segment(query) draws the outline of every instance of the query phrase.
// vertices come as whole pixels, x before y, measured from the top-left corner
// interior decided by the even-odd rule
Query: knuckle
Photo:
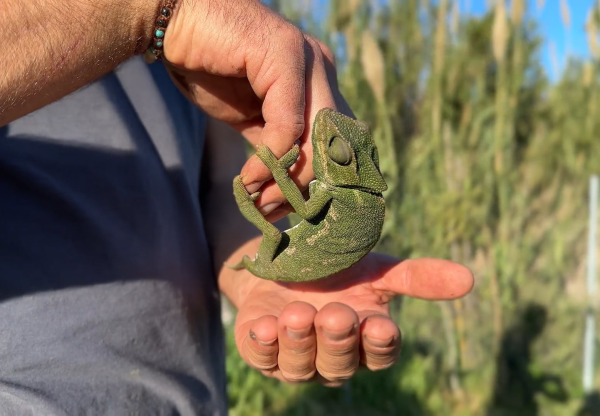
[[[289,24],[282,28],[280,33],[278,35],[282,41],[282,44],[284,48],[289,50],[296,51],[296,53],[302,53],[305,39],[303,34],[300,29],[290,24]]]
[[[273,368],[271,369],[263,370],[259,370],[262,375],[266,377],[273,378],[277,378],[276,373],[277,373],[277,369]]]
[[[284,354],[298,360],[306,360],[310,359],[314,360],[316,350],[316,346],[313,338],[309,336],[309,337],[304,340],[298,341],[294,341],[288,340],[282,352]]]
[[[396,363],[397,359],[397,355],[384,355],[378,354],[366,353],[365,365],[371,370],[374,371],[383,370],[388,368],[392,366]]]
[[[324,55],[319,43],[317,40],[312,39],[308,41],[311,47],[314,56],[314,60],[317,64],[322,66],[324,63],[324,58],[323,60]]]
[[[315,48],[319,47],[319,40],[314,37],[308,34],[303,34],[303,36],[306,42],[308,42],[311,47]]]
[[[294,137],[300,137],[304,131],[305,127],[305,125],[304,120],[297,120],[295,121],[290,123],[289,127],[290,131],[290,135]]]
[[[315,54],[315,58],[318,62],[322,62],[326,60],[332,64],[335,69],[336,63],[336,59],[334,54],[328,45],[316,38],[307,35],[306,40],[309,44],[313,50]]]
[[[320,375],[326,380],[331,383],[341,383],[352,378],[356,372],[356,369],[351,371],[337,372],[324,371],[318,369]]]
[[[299,382],[305,382],[309,381],[314,378],[316,373],[316,369],[312,369],[312,370],[301,373],[290,372],[283,369],[281,369],[281,374],[286,380],[286,381],[294,383]]]
[[[305,127],[304,119],[302,114],[291,114],[283,116],[280,122],[273,126],[273,128],[278,130],[278,132],[286,134],[288,136],[296,138],[300,137],[304,131]]]
[[[335,65],[335,56],[330,48],[324,43],[320,41],[319,42],[319,46],[322,53],[325,58]]]
[[[330,381],[337,381],[350,378],[357,371],[359,363],[358,354],[350,356],[339,356],[332,359],[322,358],[318,357],[316,363],[317,371],[326,379]]]
[[[286,379],[295,378],[304,378],[311,374],[314,375],[316,370],[315,363],[315,350],[314,345],[299,349],[289,350],[279,356],[279,361],[278,365]]]
[[[389,362],[384,364],[377,364],[367,363],[366,366],[370,371],[382,371],[394,366],[396,364],[396,360],[393,360]]]
[[[245,354],[243,354],[244,361],[251,367],[260,370],[268,370],[273,368],[277,366],[277,348],[272,347],[263,351],[261,351],[253,347],[246,341],[244,344],[244,348]]]
[[[276,360],[273,357],[249,353],[246,360],[247,364],[251,367],[258,370],[267,370],[272,369],[277,366]]]
[[[385,348],[381,348],[376,350],[365,350],[362,360],[366,366],[368,368],[373,371],[383,370],[388,368],[394,365],[398,360],[399,355],[400,351],[400,345],[398,344],[393,346]]]

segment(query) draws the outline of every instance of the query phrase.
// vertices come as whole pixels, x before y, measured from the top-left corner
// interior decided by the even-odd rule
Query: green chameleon
[[[299,156],[299,148],[296,144],[291,150],[278,160],[268,147],[261,145],[257,146],[257,155],[271,171],[283,194],[302,220],[297,226],[282,232],[264,218],[254,204],[260,193],[248,194],[239,175],[233,181],[234,194],[241,213],[263,233],[263,239],[254,260],[245,255],[237,265],[229,267],[237,270],[246,269],[256,276],[269,280],[294,282],[311,281],[326,277],[351,266],[367,254],[380,238],[385,212],[385,205],[382,193],[387,186],[379,170],[378,151],[365,124],[328,108],[318,111],[312,133],[313,155],[313,168],[316,179],[309,184],[309,201],[305,200],[300,190],[288,175],[287,171],[296,161]]]

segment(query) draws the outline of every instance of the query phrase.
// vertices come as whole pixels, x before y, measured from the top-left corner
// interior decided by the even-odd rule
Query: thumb
[[[450,300],[459,298],[464,296],[472,290],[474,283],[473,273],[466,267],[451,261],[431,258],[411,259],[401,261],[389,256],[377,255],[377,264],[381,278],[373,282],[374,289],[383,291],[392,297],[398,295],[404,295],[427,300]]]

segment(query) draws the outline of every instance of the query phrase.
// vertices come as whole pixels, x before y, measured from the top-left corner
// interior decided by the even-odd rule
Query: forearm
[[[2,0],[0,4],[0,14],[3,24],[3,50],[0,59],[0,127],[14,120],[59,99],[107,73],[128,58],[143,51],[149,44],[159,0],[129,0],[116,2],[112,0],[78,0],[64,3],[58,0]]]

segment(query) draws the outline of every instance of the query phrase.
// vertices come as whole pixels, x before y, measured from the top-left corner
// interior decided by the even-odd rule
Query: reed
[[[391,188],[386,195],[388,210],[383,237],[377,250],[403,257],[439,256],[467,264],[476,275],[476,289],[463,301],[432,304],[407,298],[393,309],[406,337],[402,363],[382,376],[362,375],[352,382],[352,404],[344,405],[336,394],[310,388],[268,385],[269,392],[260,399],[262,408],[245,414],[301,414],[320,412],[355,414],[518,414],[514,408],[497,408],[494,389],[509,339],[532,301],[547,311],[547,324],[531,346],[526,376],[535,381],[551,374],[561,379],[569,398],[558,402],[541,390],[534,399],[541,414],[576,414],[584,398],[579,390],[584,278],[588,175],[600,172],[600,101],[598,23],[598,1],[590,11],[585,28],[592,58],[584,61],[569,59],[563,67],[553,46],[556,83],[552,83],[538,61],[543,43],[527,8],[530,2],[519,0],[490,2],[489,12],[478,18],[461,11],[457,0],[402,0],[392,1],[330,0],[325,18],[307,9],[290,0],[280,1],[283,10],[299,9],[297,22],[311,22],[316,34],[330,42],[338,54],[340,87],[358,117],[369,124],[380,149],[382,170]],[[260,388],[253,385],[236,392],[235,399],[254,407],[249,398]],[[566,31],[571,29],[569,2],[561,0],[558,10]],[[414,343],[426,346],[427,353],[418,353]],[[544,0],[537,0],[538,15],[545,6]],[[237,383],[255,378],[233,377]]]

